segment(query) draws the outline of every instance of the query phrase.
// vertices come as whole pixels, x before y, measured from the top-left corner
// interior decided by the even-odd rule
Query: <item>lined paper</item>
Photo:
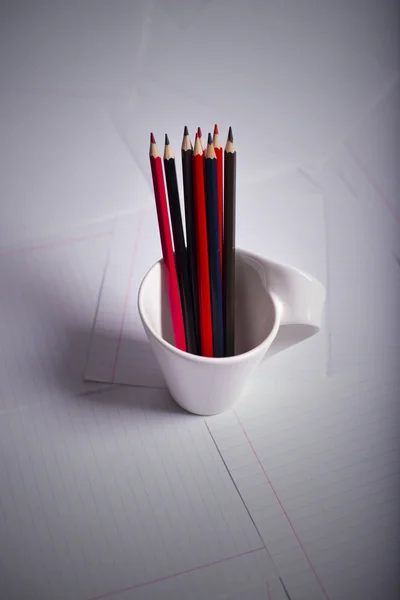
[[[12,600],[27,597],[28,589],[31,597],[68,599],[107,597],[127,588],[132,590],[131,598],[150,598],[159,580],[168,581],[167,589],[178,591],[181,598],[202,576],[210,580],[198,588],[195,597],[201,598],[201,590],[207,590],[227,594],[247,590],[267,588],[267,574],[274,573],[263,544],[235,488],[203,421],[179,410],[165,391],[125,388],[77,397],[54,394],[26,412],[14,412],[0,419],[2,510],[0,529],[3,542],[1,552],[1,596]],[[238,569],[243,577],[235,590],[237,579],[229,580],[232,569]],[[210,566],[210,575],[196,573]],[[277,575],[268,585],[278,587]],[[24,571],[17,577],[21,563]],[[258,598],[256,591],[250,598]]]
[[[207,419],[207,423],[236,484],[292,598],[339,600],[344,597],[371,599],[380,597],[396,598],[399,590],[398,569],[399,517],[397,508],[400,477],[397,458],[400,447],[396,427],[400,416],[398,400],[400,381],[390,367],[384,370],[376,368],[368,372],[358,371],[322,380],[299,383],[294,394],[292,384],[274,381],[259,386],[248,400],[239,404],[235,412]]]

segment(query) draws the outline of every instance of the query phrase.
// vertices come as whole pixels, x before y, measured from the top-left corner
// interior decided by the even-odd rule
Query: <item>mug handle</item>
[[[305,272],[293,267],[273,262],[257,256],[259,264],[263,267],[265,277],[264,281],[269,294],[275,305],[277,315],[279,319],[279,327],[274,340],[264,356],[263,360],[314,335],[320,330],[326,294],[324,286],[314,277]]]

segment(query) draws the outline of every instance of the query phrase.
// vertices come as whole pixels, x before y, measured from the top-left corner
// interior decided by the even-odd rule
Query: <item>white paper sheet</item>
[[[0,117],[1,136],[0,145],[0,194],[3,199],[1,208],[0,247],[29,239],[33,240],[60,232],[70,227],[107,219],[117,214],[145,205],[152,199],[151,191],[135,162],[127,151],[126,147],[102,102],[91,99],[69,98],[55,95],[44,98],[37,94],[4,94],[0,95],[1,110]]]
[[[2,512],[0,517],[1,547],[1,596],[10,600],[25,598],[91,599],[117,595],[125,589],[129,598],[173,598],[175,591],[182,600],[194,584],[199,586],[193,597],[201,599],[203,591],[227,597],[258,599],[261,589],[267,597],[267,586],[279,591],[280,583],[267,552],[234,486],[202,419],[193,417],[179,410],[166,393],[159,390],[121,388],[111,392],[76,397],[54,393],[28,410],[3,415],[0,421]],[[282,590],[273,597],[285,599]],[[231,572],[236,569],[238,573],[231,581]]]
[[[398,83],[385,95],[374,109],[328,162],[320,173],[315,173],[310,176],[326,199],[328,269],[329,281],[327,306],[330,334],[329,370],[333,372],[363,364],[393,362],[400,357],[400,320],[398,308],[400,300],[400,216],[399,199],[400,183],[394,165],[399,155],[397,133],[399,129],[398,106],[400,99],[400,87]]]
[[[266,379],[253,389],[250,397],[239,404],[235,412],[207,419],[207,424],[254,521],[292,598],[308,600],[340,600],[345,597],[368,599],[397,597],[399,591],[398,568],[399,516],[397,507],[400,479],[398,465],[399,440],[396,427],[400,416],[398,400],[400,380],[391,366],[383,370],[376,368],[369,371],[360,371],[317,381],[293,385],[293,381]]]
[[[138,385],[156,386],[161,387],[164,383],[150,348],[137,311],[137,292],[142,279],[146,272],[160,257],[157,222],[155,210],[147,209],[117,220],[114,232],[113,242],[99,301],[85,375],[86,379],[117,383],[130,383],[134,382]]]
[[[27,245],[14,245],[0,251],[0,338],[0,411],[18,411],[39,403],[59,391],[69,394],[80,393],[95,386],[83,383],[82,378],[99,290],[106,262],[113,221],[84,227],[71,228],[66,235],[39,239]]]
[[[149,346],[137,309],[137,294],[142,279],[150,267],[159,259],[161,255],[155,208],[151,208],[118,220],[98,308],[85,376],[89,380],[151,386],[164,386],[163,379]],[[310,272],[325,282],[325,242],[322,197],[299,192],[302,184],[307,190],[307,182],[300,183],[295,173],[293,179],[279,178],[269,186],[262,182],[239,190],[237,245],[260,253],[273,259],[295,265]],[[324,373],[326,369],[326,340],[324,332],[296,347],[269,360],[260,368],[280,372],[289,367],[296,371]],[[287,191],[298,182],[298,193]]]

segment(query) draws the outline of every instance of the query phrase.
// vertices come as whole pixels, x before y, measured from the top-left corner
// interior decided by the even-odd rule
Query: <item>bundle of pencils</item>
[[[220,144],[218,128],[215,124],[214,135],[208,134],[207,147],[203,148],[201,128],[197,131],[193,148],[187,127],[185,126],[181,150],[185,217],[183,225],[179,194],[175,158],[168,136],[165,134],[164,171],[153,133],[150,142],[150,159],[166,282],[176,347],[184,351],[208,357],[234,356],[235,322],[235,216],[236,194],[236,154],[231,127],[224,152]]]

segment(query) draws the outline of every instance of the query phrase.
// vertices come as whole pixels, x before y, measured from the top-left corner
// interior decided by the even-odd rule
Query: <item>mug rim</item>
[[[143,297],[143,289],[147,279],[153,270],[164,261],[162,257],[152,265],[143,278],[140,285],[137,298],[137,304],[140,317],[144,326],[152,335],[155,340],[167,350],[186,360],[208,364],[213,364],[226,365],[238,363],[257,354],[264,345],[266,346],[270,340],[275,338],[280,325],[282,308],[277,298],[269,292],[268,293],[275,309],[275,318],[273,326],[269,334],[261,343],[247,351],[237,355],[226,357],[208,357],[197,355],[181,350],[167,341],[159,335],[149,323],[144,314],[144,310],[142,307]],[[235,251],[249,256],[256,257],[254,253],[238,248]]]

